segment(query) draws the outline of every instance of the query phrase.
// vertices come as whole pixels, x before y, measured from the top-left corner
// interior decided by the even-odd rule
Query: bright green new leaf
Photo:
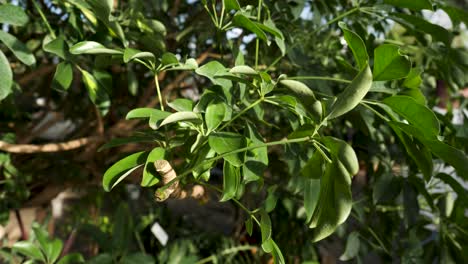
[[[340,94],[338,96],[336,102],[332,106],[327,118],[332,119],[342,115],[348,112],[356,107],[359,103],[365,96],[369,90],[372,84],[372,72],[367,64],[353,80],[349,86]]]
[[[6,32],[2,31],[0,31],[0,41],[4,43],[7,48],[10,49],[15,56],[19,60],[23,63],[29,66],[33,65],[37,62],[35,58],[31,51],[21,42],[14,36]]]
[[[103,187],[105,191],[110,191],[115,185],[116,181],[121,180],[120,177],[130,170],[136,167],[145,163],[149,152],[144,151],[142,152],[138,152],[130,155],[120,160],[113,165],[109,168],[108,168],[103,177],[103,182],[102,180]]]
[[[59,90],[68,90],[72,82],[73,78],[73,71],[72,66],[69,62],[63,61],[57,65],[56,69],[52,83],[52,87]]]
[[[417,103],[413,98],[406,96],[402,96],[399,95],[385,98],[382,102],[391,108],[395,112],[405,118],[408,122],[421,130],[427,138],[431,138],[435,139],[440,131],[439,123],[437,118],[431,110],[425,106]]]
[[[234,25],[248,30],[252,32],[260,39],[266,41],[268,41],[267,36],[263,30],[253,21],[252,21],[246,16],[239,12],[234,15],[234,16],[232,20],[233,24]]]
[[[238,167],[235,167],[225,160],[224,162],[223,171],[223,193],[222,197],[220,201],[223,202],[231,199],[235,197],[240,184],[240,171]]]
[[[0,23],[4,23],[17,26],[22,26],[29,22],[29,18],[25,12],[20,6],[9,4],[3,4],[3,2],[0,6]]]
[[[0,51],[0,101],[7,97],[12,91],[13,77],[11,69],[8,61],[6,57],[3,52]]]
[[[320,182],[320,192],[318,202],[312,217],[310,227],[314,228],[313,241],[318,241],[332,234],[340,224],[346,220],[351,211],[352,205],[352,198],[350,186],[352,176],[358,173],[359,167],[358,161],[353,149],[345,142],[335,138],[329,137],[324,137],[321,141],[328,149],[331,156],[332,163],[325,163],[325,167]]]
[[[150,52],[144,52],[136,49],[130,48],[126,48],[124,51],[123,55],[123,59],[125,63],[129,63],[128,62],[138,58],[139,59],[143,58],[147,59],[151,59],[154,60],[155,58],[154,54]]]
[[[32,259],[44,262],[46,262],[44,255],[41,253],[40,249],[33,244],[33,243],[26,241],[21,241],[17,242],[13,245],[12,250],[20,253]]]
[[[354,32],[348,29],[345,23],[339,21],[339,25],[341,29],[342,29],[344,33],[344,37],[347,43],[353,54],[359,69],[362,70],[367,64],[369,60],[365,43],[364,42],[360,36]]]
[[[188,111],[193,111],[194,103],[193,101],[188,99],[182,98],[178,98],[171,102],[168,102],[167,105],[173,109],[179,112]]]
[[[405,79],[403,83],[403,87],[404,86],[411,89],[419,89],[420,85],[421,85],[422,81],[421,77],[422,69],[418,68],[412,68],[409,73],[407,77]]]
[[[354,258],[358,255],[359,251],[360,243],[359,237],[359,233],[358,233],[354,231],[349,234],[347,239],[346,241],[346,245],[344,253],[338,258],[342,261],[348,261]]]
[[[173,113],[169,116],[163,120],[159,127],[161,127],[168,124],[179,122],[189,122],[193,123],[198,124],[202,122],[200,115],[194,112],[186,111],[182,112],[179,112]]]
[[[214,100],[207,106],[205,116],[205,120],[207,128],[208,129],[207,133],[209,133],[217,128],[223,121],[225,116],[226,110],[226,106],[224,102],[220,100]]]
[[[395,45],[391,44],[382,44],[374,50],[374,64],[373,73],[375,81],[383,81],[400,79],[406,77],[410,73],[411,67],[411,62],[407,56],[401,55],[399,47]]]
[[[216,153],[220,155],[246,147],[246,139],[241,135],[235,133],[229,132],[219,132],[210,134],[209,139],[209,145]],[[231,165],[238,167],[243,166],[245,153],[241,152],[225,156],[224,159],[231,163]]]
[[[406,0],[384,0],[384,3],[391,5],[397,6],[398,7],[407,8],[411,10],[418,11],[425,9],[429,10],[433,10],[430,0],[410,0],[412,1]]]
[[[122,51],[107,48],[103,45],[97,42],[91,41],[84,41],[76,44],[71,47],[70,48],[70,53],[75,54],[112,54],[121,55]]]
[[[153,163],[158,160],[160,160],[165,159],[165,155],[166,155],[165,149],[158,147],[156,148],[155,148],[149,153],[144,167],[142,180],[141,182],[141,186],[145,187],[149,187],[154,185],[158,183],[159,181],[159,175],[156,170]]]

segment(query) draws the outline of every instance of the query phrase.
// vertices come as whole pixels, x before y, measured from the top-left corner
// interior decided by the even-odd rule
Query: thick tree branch
[[[98,141],[102,137],[86,137],[58,143],[49,143],[40,145],[28,144],[11,144],[4,141],[0,141],[0,150],[3,151],[13,153],[34,153],[55,152],[66,151],[76,149],[84,146],[90,143]]]

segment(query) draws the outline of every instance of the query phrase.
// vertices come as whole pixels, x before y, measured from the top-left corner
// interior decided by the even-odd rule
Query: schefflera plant
[[[251,182],[263,182],[264,171],[269,167],[268,147],[298,143],[311,150],[312,154],[301,170],[304,184],[301,188],[306,216],[306,224],[313,228],[311,240],[318,241],[332,234],[348,217],[352,208],[351,180],[358,173],[359,165],[355,152],[347,141],[323,134],[322,127],[331,125],[335,119],[352,110],[359,104],[374,112],[379,117],[387,121],[402,142],[409,155],[427,178],[431,176],[432,153],[454,166],[461,175],[466,172],[466,158],[463,153],[438,140],[439,124],[432,111],[407,95],[393,95],[381,101],[363,100],[374,82],[411,78],[411,61],[402,54],[397,45],[383,44],[375,49],[372,70],[364,41],[344,24],[340,23],[346,41],[355,59],[356,75],[353,80],[343,80],[330,77],[305,76],[289,77],[281,74],[276,80],[266,71],[245,65],[243,55],[239,53],[232,68],[226,68],[220,61],[211,61],[199,67],[194,58],[181,63],[174,54],[166,53],[158,59],[151,53],[128,48],[118,51],[125,63],[136,62],[146,66],[154,75],[161,109],[137,108],[127,114],[126,119],[146,119],[152,131],[140,136],[111,141],[101,148],[108,148],[131,142],[149,141],[158,144],[155,148],[132,154],[118,161],[105,172],[103,179],[104,190],[109,191],[138,168],[143,167],[142,187],[153,187],[160,183],[161,178],[153,164],[159,160],[166,160],[174,167],[177,176],[154,191],[157,200],[165,200],[170,194],[167,190],[182,182],[195,182],[221,192],[221,201],[233,201],[249,215],[246,224],[247,233],[252,234],[254,222],[259,226],[262,238],[262,248],[267,252],[271,252],[278,263],[285,262],[280,250],[272,238],[272,224],[266,208],[248,209],[240,200],[247,184]],[[171,110],[165,108],[157,76],[161,71],[188,70],[208,79],[212,85],[206,88],[197,103],[182,97],[166,104]],[[300,126],[279,140],[266,142],[259,132],[258,123],[263,123],[263,112],[266,104],[287,111],[299,120]],[[298,80],[311,78],[349,83],[336,97],[317,97],[309,87]],[[219,162],[223,162],[223,190],[209,184],[210,172]],[[176,157],[185,161],[182,165],[174,166]],[[88,50],[82,53],[96,54],[100,51]],[[89,43],[80,43],[74,46],[82,47]],[[100,49],[109,50],[101,45]]]

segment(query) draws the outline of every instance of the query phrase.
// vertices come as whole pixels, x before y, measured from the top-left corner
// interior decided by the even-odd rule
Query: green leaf
[[[165,66],[170,65],[175,65],[179,64],[179,62],[177,58],[174,54],[169,52],[165,52],[162,56],[161,60],[161,64]]]
[[[438,173],[435,177],[440,179],[451,187],[453,191],[455,191],[461,200],[465,202],[463,203],[468,203],[468,194],[465,188],[452,176],[445,173]]]
[[[243,179],[245,183],[252,181],[257,181],[262,179],[264,171],[267,167],[269,162],[267,146],[263,147],[256,148],[246,153],[244,166],[243,167]],[[253,126],[247,123],[248,133],[248,137],[250,140],[251,144],[257,144],[255,145],[263,144],[264,142],[263,138]]]
[[[222,197],[220,201],[223,202],[231,199],[235,197],[240,184],[240,171],[238,167],[235,167],[225,160],[224,162],[223,169],[223,193]]]
[[[66,59],[69,49],[67,44],[63,36],[60,36],[56,38],[49,41],[47,40],[51,38],[47,36],[44,39],[43,50],[56,55],[63,59]]]
[[[432,10],[433,10],[430,0],[410,0],[412,1],[404,0],[384,0],[385,5],[386,4],[393,5],[398,7],[407,8],[411,10],[418,11],[425,9]]]
[[[88,72],[84,70],[81,70],[83,77],[83,82],[88,90],[89,96],[91,100],[98,108],[101,112],[102,114],[106,114],[110,105],[110,100],[108,95],[105,90],[105,88],[100,85],[93,75],[92,75]]]
[[[245,224],[246,230],[250,237],[251,235],[252,237],[253,229],[253,221],[251,216],[249,216],[247,220],[246,219]]]
[[[264,243],[271,239],[272,233],[272,228],[271,221],[269,216],[266,212],[262,210],[260,213],[260,225],[262,241],[262,248]]]
[[[365,68],[369,60],[368,54],[367,53],[366,46],[364,42],[359,35],[352,31],[348,29],[345,23],[341,22],[339,22],[339,27],[343,30],[344,34],[344,37],[347,43],[353,54],[359,69],[361,70]]]
[[[171,102],[168,102],[167,105],[176,111],[180,112],[189,111],[187,112],[193,111],[194,103],[193,101],[188,99],[182,98],[178,98]]]
[[[145,187],[149,187],[154,185],[158,183],[160,178],[159,174],[156,170],[153,163],[158,160],[162,160],[165,159],[166,154],[165,149],[158,147],[156,148],[155,148],[149,153],[144,167],[142,180],[141,182],[141,186]]]
[[[359,103],[365,96],[369,90],[372,84],[372,72],[367,64],[353,80],[349,86],[340,94],[338,96],[336,102],[332,106],[327,118],[332,119],[342,115],[348,112],[356,107]]]
[[[223,2],[227,11],[236,10],[240,10],[241,7],[240,6],[237,0],[223,0]]]
[[[310,222],[311,219],[314,211],[315,211],[319,197],[320,189],[320,179],[306,179],[304,184],[304,207],[306,214],[307,217],[306,222]]]
[[[391,44],[382,44],[374,50],[374,65],[373,72],[375,81],[383,81],[399,79],[406,77],[410,73],[411,67],[411,62],[408,57],[400,54],[400,50],[398,46]]]
[[[56,69],[52,83],[52,87],[59,90],[68,90],[72,82],[73,78],[73,69],[71,64],[65,61],[63,61],[57,65]]]
[[[3,52],[0,51],[0,101],[7,97],[12,91],[13,77],[11,69],[8,61],[6,57]]]
[[[400,128],[392,123],[389,123],[390,126],[395,132],[404,146],[408,154],[414,161],[423,174],[426,180],[430,179],[432,175],[433,167],[432,157],[428,149],[420,143],[413,140],[412,141],[411,136],[413,135],[404,133]]]
[[[284,264],[286,263],[283,256],[281,251],[278,246],[274,241],[270,239],[271,240],[272,248],[273,248],[272,252],[274,259],[275,263],[278,264]]]
[[[344,222],[350,214],[352,206],[352,197],[350,188],[351,184],[351,179],[353,175],[357,174],[359,167],[358,161],[353,149],[343,141],[330,137],[325,137],[320,140],[328,149],[331,156],[332,163],[325,163],[325,167],[321,178],[319,199],[315,210],[312,217],[312,221],[309,227],[314,228],[312,241],[316,242],[332,234],[340,224]]]
[[[359,235],[357,232],[353,231],[348,236],[344,253],[338,258],[342,261],[348,261],[354,258],[358,255],[359,251],[360,244]]]
[[[226,110],[226,106],[224,102],[220,100],[214,100],[207,106],[205,116],[205,121],[208,129],[207,133],[209,133],[217,128],[223,121],[225,116]]]
[[[252,21],[246,16],[239,12],[234,15],[234,16],[232,20],[233,24],[234,25],[248,30],[252,32],[260,39],[264,41],[268,42],[267,36],[265,33],[256,23]]]
[[[208,139],[209,145],[216,153],[220,155],[246,147],[246,139],[241,135],[235,133],[229,132],[219,132],[210,134]],[[223,158],[226,160],[232,165],[236,167],[242,166],[244,160],[245,152],[240,152],[242,153],[237,153],[226,156]]]
[[[171,113],[152,108],[136,108],[127,113],[126,118],[127,120],[132,119],[146,118],[150,118],[152,115],[159,116],[163,118],[165,118],[172,114]]]
[[[466,25],[468,25],[468,13],[467,11],[453,6],[445,5],[446,6],[442,6],[442,8],[449,16],[451,20],[454,24],[458,24],[462,22]]]
[[[59,257],[62,250],[63,244],[61,240],[57,239],[49,239],[47,232],[41,227],[37,224],[33,224],[33,230],[36,237],[39,242],[42,249],[46,257],[49,262],[54,263],[58,258]]]
[[[302,96],[307,97],[314,98],[312,99],[316,100],[315,96],[313,92],[308,86],[303,83],[299,81],[293,80],[280,80],[279,83],[283,85],[290,90],[295,94],[300,97]]]
[[[113,220],[112,239],[111,244],[112,242],[112,252],[116,253],[119,255],[127,251],[132,241],[133,233],[133,226],[132,215],[130,210],[127,204],[122,202],[116,209],[114,215]]]
[[[111,54],[121,55],[122,53],[121,51],[107,48],[103,45],[97,42],[91,41],[84,41],[76,44],[71,47],[70,48],[70,53],[75,54]]]
[[[320,179],[321,176],[323,172],[323,163],[324,161],[322,156],[320,152],[316,151],[301,170],[300,174],[305,177],[312,179]]]
[[[138,252],[139,253],[135,253],[128,255],[126,255],[122,258],[120,263],[125,264],[154,264],[155,262],[154,258],[150,255],[144,253]]]
[[[108,168],[103,177],[103,182],[102,180],[103,187],[105,191],[109,191],[115,186],[117,181],[123,179],[118,179],[130,170],[140,165],[144,164],[149,153],[146,151],[135,153],[120,160],[113,165],[109,168]]]
[[[259,73],[252,68],[248,66],[244,65],[239,65],[230,69],[229,72],[235,74],[255,75],[259,75],[257,74]]]
[[[199,114],[193,112],[185,111],[183,112],[179,112],[173,113],[169,116],[163,120],[159,127],[161,127],[168,124],[179,122],[189,122],[198,124],[202,122],[201,118],[200,118]]]
[[[400,13],[394,13],[392,14],[398,22],[400,22],[405,26],[410,28],[410,29],[426,33],[431,35],[433,40],[442,42],[449,46],[451,42],[452,36],[450,32],[444,28],[438,25],[429,22],[417,16]]]
[[[33,244],[33,243],[26,241],[21,241],[17,242],[13,245],[12,250],[20,253],[32,259],[40,261],[46,262],[44,255],[41,253],[40,249]]]
[[[433,154],[446,162],[451,165],[456,169],[458,175],[464,179],[468,179],[468,158],[466,154],[462,151],[453,147],[442,142],[437,139],[427,139],[422,131],[415,127],[404,123],[398,122],[390,122],[396,125],[406,133],[411,135],[415,137],[431,150]]]
[[[196,69],[195,72],[199,75],[204,76],[210,79],[210,80],[213,84],[217,84],[223,87],[231,87],[233,83],[229,80],[223,79],[216,79],[215,76],[217,75],[221,75],[228,72],[227,70],[222,64],[217,61],[211,61]]]
[[[402,116],[404,118],[411,124],[420,129],[427,138],[431,138],[435,139],[440,131],[439,123],[437,118],[431,110],[425,106],[417,103],[413,98],[406,96],[400,96],[398,95],[385,98],[382,102],[391,108],[395,112]]]
[[[148,142],[154,142],[155,138],[154,137],[146,136],[130,136],[132,137],[120,138],[115,138],[106,143],[99,148],[98,151],[99,152],[106,149],[115,147],[128,144],[129,143]]]
[[[57,264],[69,264],[84,263],[85,261],[81,254],[77,253],[73,253],[65,256],[58,261]]]
[[[23,63],[29,66],[33,65],[37,62],[34,56],[28,48],[14,36],[6,32],[2,31],[0,31],[0,41],[4,43],[7,48],[10,49],[15,56],[19,60]]]
[[[23,26],[27,24],[29,20],[29,18],[25,12],[21,7],[15,5],[9,4],[3,4],[3,2],[0,6],[0,23],[4,23],[17,26]]]
[[[282,80],[278,82],[287,88],[299,99],[312,115],[316,121],[322,118],[322,105],[320,101],[316,100],[314,93],[311,89],[301,82],[294,80]]]
[[[150,59],[154,60],[155,58],[154,54],[150,52],[143,52],[139,50],[131,48],[126,48],[124,51],[123,55],[123,59],[125,63],[129,63],[128,62],[138,58],[139,59],[143,58]]]
[[[404,86],[411,89],[419,89],[420,86],[422,82],[421,76],[422,70],[421,68],[412,68],[409,73],[407,77],[405,79],[403,83],[403,87]]]

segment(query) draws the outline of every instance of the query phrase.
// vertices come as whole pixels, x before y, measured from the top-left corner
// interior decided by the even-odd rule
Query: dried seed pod
[[[205,195],[205,190],[203,186],[199,185],[194,185],[189,191],[183,190],[179,187],[179,180],[173,182],[170,186],[162,188],[157,189],[155,193],[155,197],[156,201],[160,202],[164,201],[170,197],[178,199],[184,199],[190,197],[197,199],[202,199]],[[164,160],[157,160],[154,164],[156,171],[161,175],[162,179],[163,186],[165,186],[175,179],[178,176],[168,161]]]
[[[166,185],[177,177],[176,173],[170,164],[167,160],[158,160],[153,163],[157,172],[161,175],[163,184],[164,186]],[[155,197],[157,201],[161,202],[165,200],[171,196],[175,191],[179,189],[178,187],[179,181],[175,181],[175,182],[170,185],[170,186],[163,190],[159,189],[155,191]]]

